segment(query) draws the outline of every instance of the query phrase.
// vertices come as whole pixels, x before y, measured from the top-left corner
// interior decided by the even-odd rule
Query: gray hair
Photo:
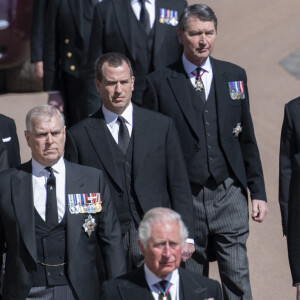
[[[182,32],[184,32],[188,26],[188,22],[189,18],[194,17],[199,19],[202,21],[213,21],[216,30],[217,32],[217,18],[213,10],[208,6],[204,4],[196,4],[186,7],[180,16],[179,19],[178,29]]]
[[[40,105],[36,106],[29,111],[26,116],[26,130],[29,132],[33,131],[32,130],[32,122],[34,119],[38,119],[49,120],[56,115],[60,116],[61,121],[62,125],[63,128],[65,126],[65,122],[63,114],[56,108],[52,106],[47,104],[42,104],[44,105]]]
[[[95,66],[95,76],[97,80],[102,81],[103,74],[102,73],[103,63],[107,62],[109,66],[117,68],[117,67],[121,66],[124,62],[128,65],[130,72],[130,76],[133,76],[133,72],[130,60],[124,55],[120,53],[115,52],[112,52],[101,55],[96,61]]]
[[[153,225],[159,223],[163,225],[172,222],[178,222],[180,229],[180,233],[182,241],[182,246],[184,245],[185,241],[188,236],[188,231],[180,215],[176,212],[168,208],[156,207],[157,208],[150,209],[144,216],[139,226],[138,233],[138,238],[141,243],[146,250],[147,248],[147,243],[151,236],[151,229]]]

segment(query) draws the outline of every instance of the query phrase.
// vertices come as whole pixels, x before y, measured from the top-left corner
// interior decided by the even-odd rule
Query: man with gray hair
[[[108,185],[101,171],[88,167],[76,165],[63,159],[65,139],[65,129],[63,115],[54,107],[47,105],[40,105],[30,110],[27,114],[25,136],[32,153],[32,160],[17,167],[1,173],[0,190],[0,251],[2,256],[5,244],[7,251],[3,290],[3,299],[95,299],[99,299],[99,276],[98,271],[102,266],[96,266],[98,246],[103,258],[105,271],[108,278],[119,276],[125,272],[125,256],[123,252],[120,227],[115,209],[112,203]]]
[[[194,4],[185,9],[180,17],[177,31],[179,40],[185,49],[181,59],[174,64],[149,75],[148,86],[144,100],[144,106],[156,110],[173,118],[180,137],[193,195],[195,218],[195,251],[192,257],[186,264],[187,268],[202,274],[209,259],[209,240],[215,248],[225,299],[252,299],[246,245],[249,233],[247,193],[249,188],[252,207],[252,219],[256,222],[262,222],[267,212],[266,196],[262,168],[250,112],[246,73],[244,69],[231,63],[218,60],[211,57],[217,35],[217,19],[212,9],[204,4]]]
[[[188,232],[179,214],[168,208],[157,207],[148,211],[144,216],[140,224],[138,231],[138,242],[145,259],[145,264],[140,268],[132,272],[118,278],[104,282],[100,299],[104,300],[108,300],[112,299],[116,300],[145,299],[161,299],[165,300],[169,299],[186,300],[209,299],[222,300],[222,295],[221,288],[218,282],[179,267],[181,259],[182,248],[188,235]]]

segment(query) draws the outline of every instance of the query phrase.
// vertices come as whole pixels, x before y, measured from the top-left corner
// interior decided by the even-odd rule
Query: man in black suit
[[[300,212],[299,198],[300,194],[299,182],[300,178],[300,124],[299,116],[300,110],[300,96],[285,105],[284,118],[282,126],[280,148],[279,188],[279,199],[282,221],[283,233],[287,238],[289,259],[293,282],[293,285],[297,285],[297,300],[300,300],[300,241],[299,228],[300,224],[299,220]]]
[[[15,121],[12,119],[2,114],[0,114],[0,139],[1,139],[0,143],[2,144],[1,149],[2,147],[2,157],[0,165],[0,170],[3,170],[7,168],[17,167],[20,163],[20,156],[18,136],[17,135]],[[6,159],[3,157],[6,156]]]
[[[127,264],[128,270],[140,266],[144,260],[137,244],[137,228],[144,214],[150,209],[158,206],[171,207],[181,214],[189,229],[192,239],[194,226],[193,219],[192,196],[189,185],[187,173],[177,134],[171,119],[158,113],[143,109],[131,103],[131,97],[134,84],[133,74],[129,60],[123,55],[119,53],[108,53],[101,56],[96,63],[96,75],[95,84],[102,98],[103,105],[98,112],[69,129],[69,139],[66,145],[66,157],[72,161],[85,165],[93,166],[103,171],[108,179],[113,200],[114,199],[122,229],[123,241],[127,256]],[[189,240],[185,248],[184,259],[189,258],[194,249]]]
[[[70,127],[85,117],[89,116],[87,101],[83,93],[85,84],[85,73],[87,56],[92,24],[94,6],[100,0],[54,0],[48,2],[45,19],[44,50],[43,58],[44,60],[44,90],[49,92],[49,99],[48,103],[55,106],[65,113],[67,126]]]
[[[125,273],[125,258],[122,246],[120,227],[110,194],[108,185],[101,171],[91,168],[77,165],[64,160],[63,155],[65,139],[65,129],[63,116],[57,109],[47,105],[42,105],[34,108],[27,113],[25,137],[32,152],[32,160],[17,167],[2,172],[0,184],[0,250],[2,255],[5,245],[7,250],[5,272],[3,286],[3,299],[10,299],[80,299],[99,299],[99,282],[96,263],[96,255],[98,246],[104,259],[105,269],[108,279]]]
[[[178,17],[183,10],[187,5],[186,0],[107,0],[96,5],[90,42],[88,64],[87,100],[94,102],[95,109],[99,107],[99,96],[93,84],[94,76],[94,65],[97,58],[102,54],[110,52],[118,52],[123,54],[130,59],[136,80],[132,100],[135,104],[141,104],[143,95],[146,85],[146,75],[153,71],[168,65],[176,61],[182,53],[182,48],[177,39],[176,34],[176,27],[178,23]]]
[[[142,252],[145,257],[145,262],[144,266],[130,273],[112,280],[105,281],[102,287],[101,299],[106,300],[112,299],[116,300],[145,299],[159,299],[202,300],[207,299],[222,300],[222,294],[220,284],[216,281],[212,280],[193,272],[180,268],[179,267],[181,259],[182,247],[188,234],[187,230],[179,214],[167,208],[156,207],[148,211],[143,218],[140,224],[138,233],[139,243]]]
[[[144,106],[161,112],[173,118],[180,137],[187,166],[194,199],[195,219],[195,246],[196,250],[191,260],[187,262],[187,267],[201,273],[208,259],[206,251],[210,237],[216,252],[225,299],[252,299],[249,277],[246,243],[249,234],[247,192],[249,187],[252,201],[252,219],[258,222],[262,222],[267,211],[266,199],[262,169],[249,108],[246,72],[241,68],[233,64],[217,60],[210,57],[214,47],[217,29],[217,19],[214,13],[207,5],[197,4],[186,8],[179,20],[178,33],[179,41],[184,45],[184,55],[178,62],[162,70],[149,74],[149,85],[144,100]]]

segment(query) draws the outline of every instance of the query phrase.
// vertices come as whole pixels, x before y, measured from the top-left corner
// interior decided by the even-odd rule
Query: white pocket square
[[[2,138],[2,140],[5,144],[5,142],[9,142],[11,139],[11,137],[5,137],[7,138]]]

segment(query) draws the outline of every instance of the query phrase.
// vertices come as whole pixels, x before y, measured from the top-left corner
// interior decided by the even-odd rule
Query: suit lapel
[[[83,12],[82,1],[80,0],[68,0],[68,2],[72,16],[74,20],[74,24],[76,24],[76,26],[79,32],[82,39],[83,41],[83,27],[82,18]]]
[[[118,287],[122,300],[134,299],[153,300],[153,296],[152,295],[149,287],[146,281],[143,267],[142,267],[137,270],[137,272],[128,281],[124,281],[118,284],[117,289]]]
[[[196,281],[190,273],[183,269],[179,268],[180,280],[180,289],[182,289],[183,297],[184,300],[199,299],[205,299],[206,295],[207,288],[201,285],[200,281]]]
[[[182,112],[190,126],[195,134],[199,138],[195,116],[193,107],[192,106],[192,100],[187,97],[188,93],[188,84],[185,72],[181,60],[175,67],[172,71],[171,75],[168,79],[169,83],[175,98]]]
[[[32,181],[32,172],[31,161],[21,166],[21,170],[11,179],[12,191],[12,202],[15,212],[17,221],[19,225],[19,229],[24,243],[32,257],[36,263],[37,257],[35,235],[34,210],[33,198]]]
[[[129,0],[118,0],[113,2],[114,10],[114,11],[119,28],[124,40],[134,62],[136,59],[136,53],[134,44],[134,40],[133,33],[134,31],[132,19],[131,20],[132,11]]]
[[[121,190],[123,188],[122,183],[113,154],[112,150],[108,150],[111,148],[109,141],[111,138],[110,133],[107,127],[101,108],[100,107],[99,113],[97,118],[91,119],[91,123],[86,128],[87,133],[98,157],[104,167],[106,172],[110,175],[111,180],[114,180]]]
[[[142,167],[143,165],[143,161],[146,153],[147,147],[148,138],[147,137],[147,132],[145,129],[146,123],[148,120],[146,116],[144,115],[142,110],[138,107],[134,105],[133,108],[133,161],[134,181],[135,181],[140,171],[143,171]]]
[[[228,106],[224,100],[225,95],[229,92],[227,84],[228,84],[228,80],[226,78],[226,71],[219,65],[218,61],[210,57],[213,73],[213,82],[215,85],[215,97],[217,114],[218,126],[219,131],[221,134],[222,130],[223,128],[227,128],[227,126],[225,126],[225,120],[224,116],[228,115],[227,114]]]

